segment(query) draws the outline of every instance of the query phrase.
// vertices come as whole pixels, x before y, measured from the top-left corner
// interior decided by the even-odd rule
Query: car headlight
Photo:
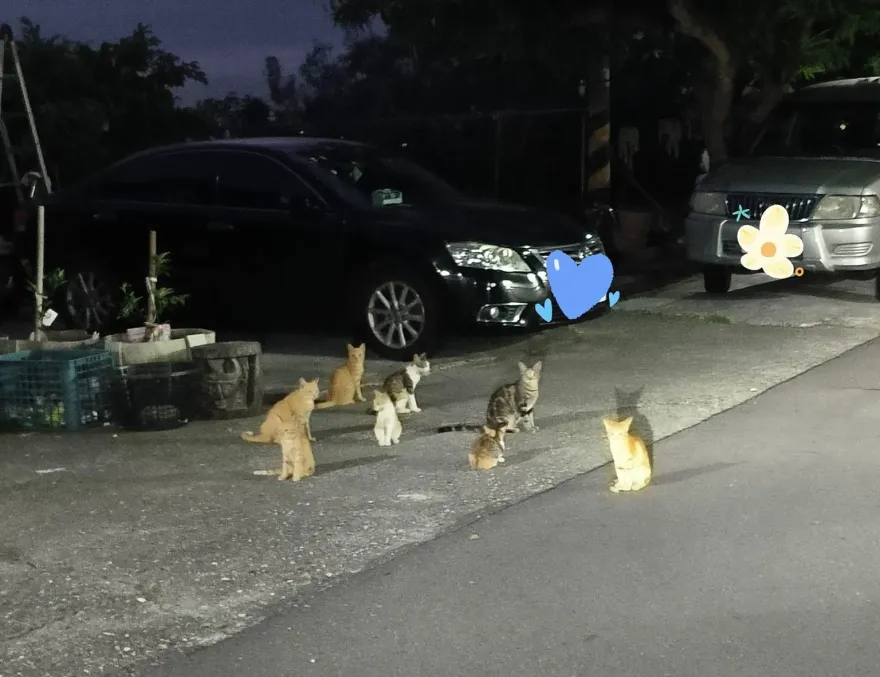
[[[726,195],[721,193],[696,191],[692,195],[690,201],[690,208],[692,212],[700,214],[715,215],[727,215],[727,209]]]
[[[605,253],[605,249],[604,244],[598,234],[588,231],[585,235],[584,239],[587,249],[591,252],[597,250],[601,253]]]
[[[518,272],[529,273],[531,269],[519,253],[510,248],[487,244],[471,242],[445,244],[446,248],[457,266],[464,268],[476,268],[506,272]]]
[[[815,209],[812,218],[826,220],[844,220],[857,218],[872,217],[880,215],[880,198],[874,195],[866,196],[844,196],[828,195],[821,199]]]

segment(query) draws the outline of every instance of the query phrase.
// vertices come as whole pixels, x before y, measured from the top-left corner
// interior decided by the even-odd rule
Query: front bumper
[[[843,222],[825,221],[803,221],[790,223],[788,233],[797,235],[804,242],[804,250],[801,256],[791,259],[794,265],[810,272],[858,271],[880,269],[880,217]],[[739,227],[748,224],[759,228],[759,222],[750,220],[737,221],[733,218],[698,214],[690,214],[686,221],[686,246],[688,259],[698,263],[736,267],[744,273],[751,272],[741,266],[740,260],[743,254],[736,237]]]
[[[607,299],[601,301],[589,311],[575,320],[569,320],[560,312],[550,291],[545,272],[517,273],[503,273],[468,268],[468,270],[446,271],[440,275],[447,286],[452,305],[459,311],[460,322],[488,327],[529,328],[569,324],[586,320],[596,316],[608,308]],[[552,315],[550,322],[545,322],[537,312],[536,305],[541,304],[549,297],[551,301]]]

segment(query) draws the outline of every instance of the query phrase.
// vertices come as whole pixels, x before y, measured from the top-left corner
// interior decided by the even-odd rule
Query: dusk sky
[[[286,73],[294,72],[316,40],[343,46],[344,35],[331,21],[327,0],[267,0],[251,3],[240,0],[65,0],[13,0],[14,14],[9,12],[3,20],[16,20],[23,15],[41,25],[44,34],[62,34],[72,39],[98,42],[115,40],[131,32],[138,22],[150,25],[167,50],[185,59],[198,61],[208,76],[209,86],[197,85],[179,93],[182,103],[188,103],[209,96],[223,96],[231,90],[265,96],[267,92],[262,75],[265,56],[277,55]]]

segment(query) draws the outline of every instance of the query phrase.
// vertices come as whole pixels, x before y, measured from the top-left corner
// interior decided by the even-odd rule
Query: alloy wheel
[[[104,326],[111,317],[114,309],[112,295],[98,275],[91,271],[77,272],[69,281],[66,287],[65,300],[68,316],[78,328],[88,331],[95,331]]]
[[[421,336],[425,328],[426,320],[425,302],[414,288],[402,281],[389,281],[378,286],[370,296],[367,305],[367,320],[372,333],[381,344],[391,349],[400,350],[415,343]]]

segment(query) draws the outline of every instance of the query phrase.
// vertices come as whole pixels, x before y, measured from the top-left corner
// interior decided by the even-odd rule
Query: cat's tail
[[[327,401],[316,402],[315,409],[324,409],[333,407],[338,406],[336,402],[332,400],[325,400]]]
[[[453,425],[447,425],[438,427],[436,432],[439,433],[466,431],[482,431],[484,427],[482,424],[455,424]]]
[[[255,443],[264,443],[269,444],[273,441],[271,437],[261,432],[256,434],[248,431],[242,432],[241,437],[244,441]]]

